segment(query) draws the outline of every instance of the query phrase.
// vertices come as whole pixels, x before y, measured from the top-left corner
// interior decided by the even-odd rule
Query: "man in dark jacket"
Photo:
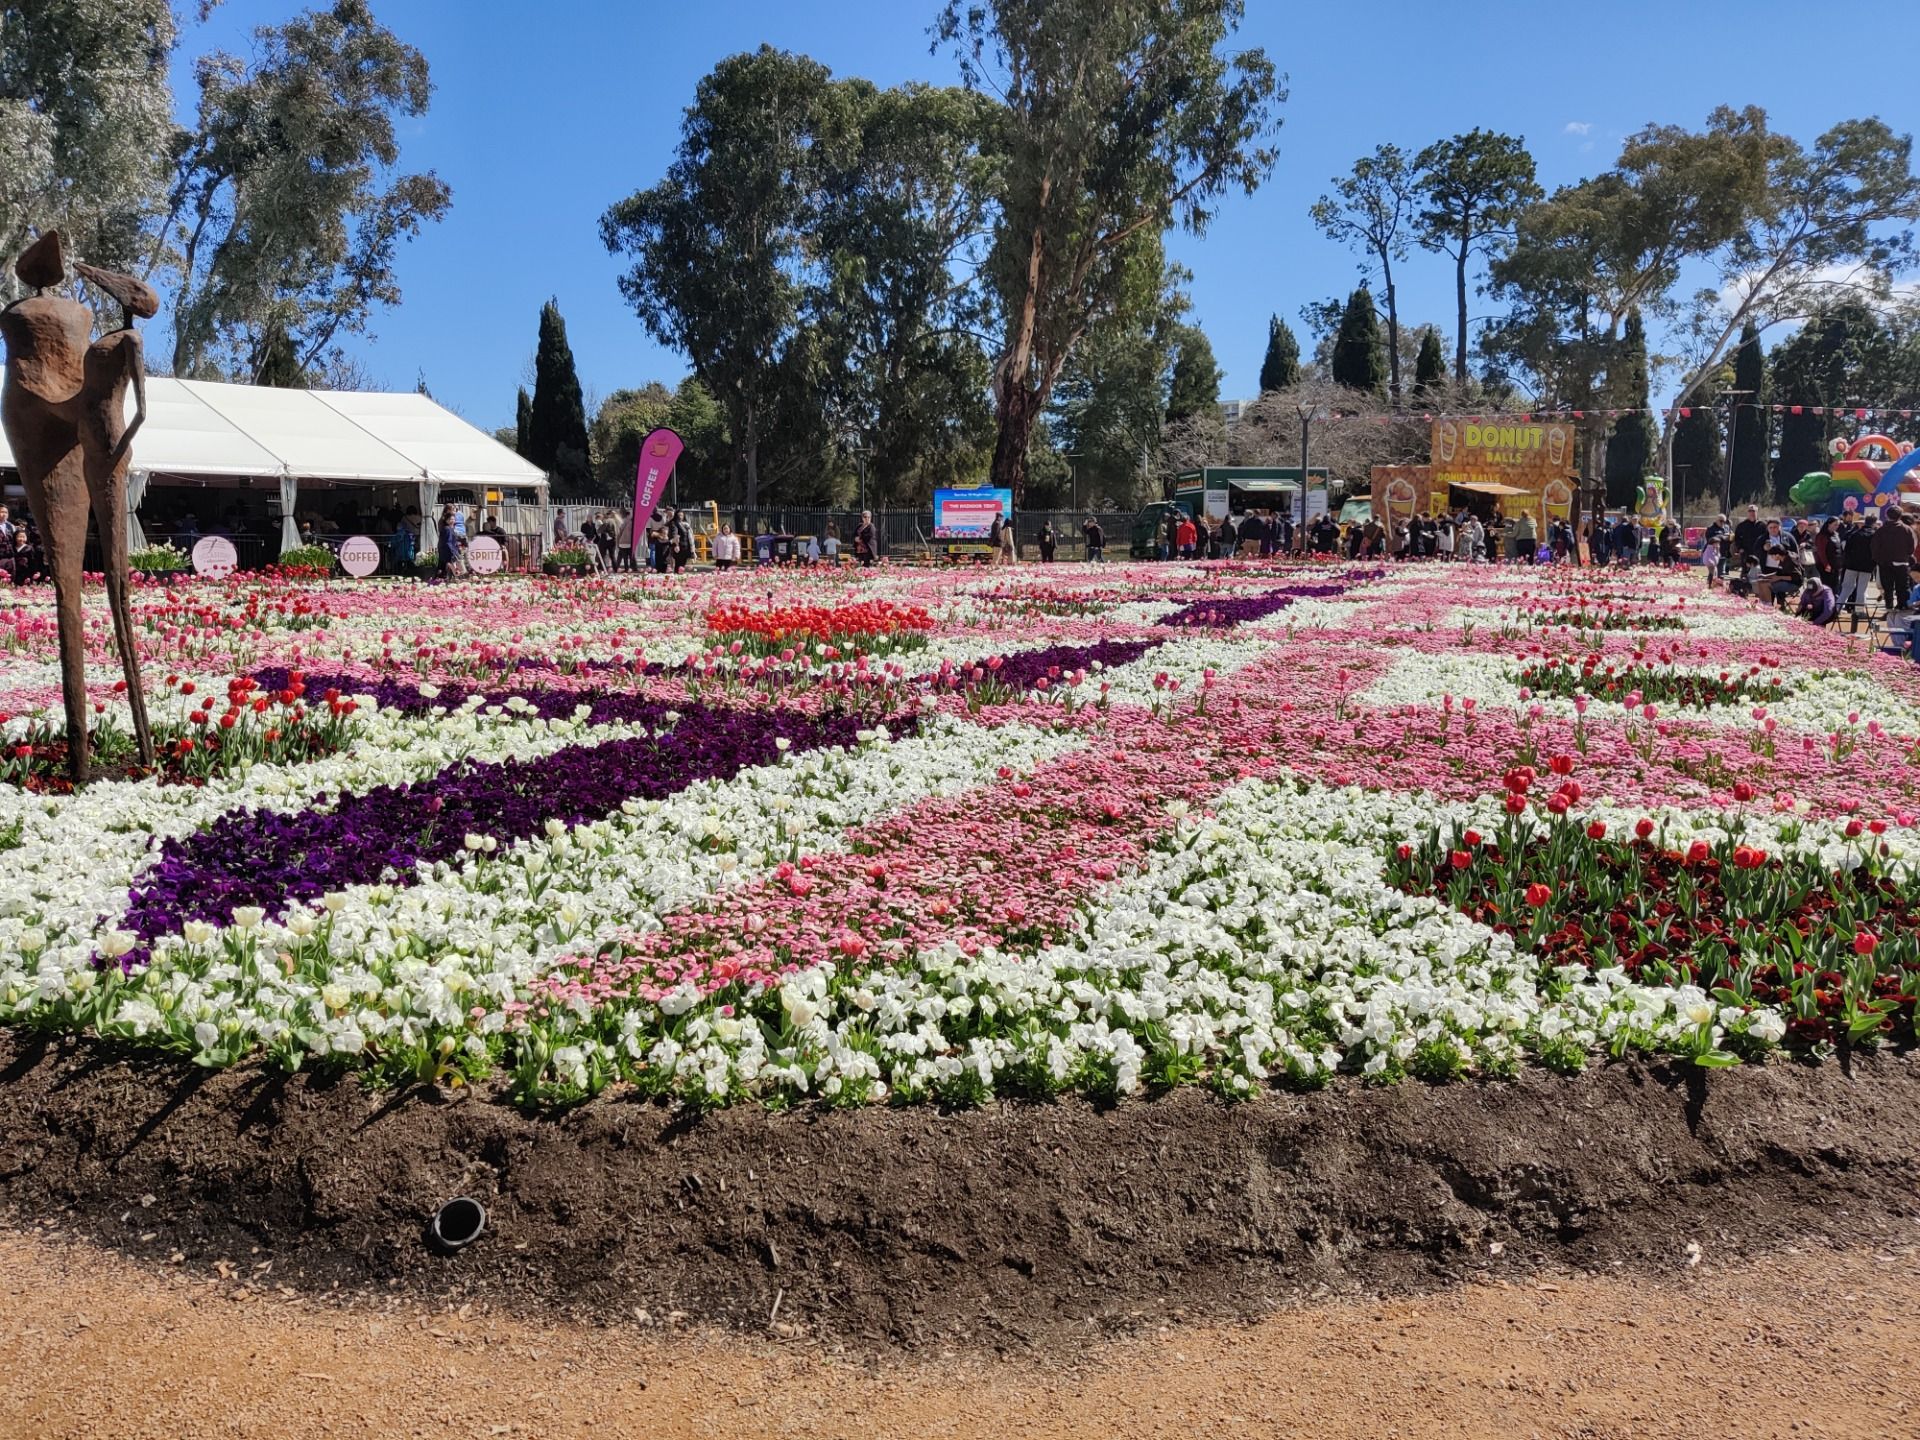
[[[1888,507],[1884,521],[1872,538],[1872,557],[1879,570],[1883,599],[1890,610],[1907,609],[1912,588],[1911,565],[1915,550],[1915,538],[1898,504]]]
[[[1759,517],[1757,505],[1749,505],[1745,516],[1734,529],[1734,549],[1744,562],[1758,564],[1762,557],[1768,538],[1768,527]]]

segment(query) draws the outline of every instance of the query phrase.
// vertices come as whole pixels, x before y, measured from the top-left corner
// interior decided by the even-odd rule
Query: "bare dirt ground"
[[[798,1341],[670,1332],[660,1326],[540,1324],[475,1305],[433,1313],[402,1300],[321,1301],[282,1292],[242,1263],[230,1275],[142,1265],[43,1230],[0,1232],[0,1434],[24,1440],[140,1440],[144,1437],[542,1437],[997,1437],[1123,1436],[1514,1437],[1591,1440],[1678,1436],[1898,1437],[1919,1435],[1911,1318],[1920,1307],[1920,1245],[1838,1251],[1808,1248],[1721,1265],[1712,1252],[1662,1273],[1534,1274],[1384,1301],[1328,1300],[1239,1326],[1172,1325],[1129,1340],[1089,1344],[1075,1359],[927,1352],[881,1365]]]

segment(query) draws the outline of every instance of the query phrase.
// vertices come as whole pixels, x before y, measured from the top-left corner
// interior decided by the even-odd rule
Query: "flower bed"
[[[618,1083],[695,1102],[941,1100],[1202,1085],[1232,1096],[1266,1085],[1497,1074],[1638,1053],[1702,1062],[1912,1043],[1920,682],[1914,667],[1683,578],[1588,581],[1514,567],[1221,564],[1027,567],[994,579],[894,570],[475,579],[457,593],[395,580],[315,588],[242,576],[140,601],[140,636],[170,769],[59,794],[0,784],[0,1011],[18,1026],[94,1032],[221,1066],[249,1058],[449,1083],[500,1075],[524,1101],[568,1102]],[[24,595],[0,613],[0,762],[55,761],[60,678],[45,596]],[[127,729],[96,596],[86,638],[104,735]]]

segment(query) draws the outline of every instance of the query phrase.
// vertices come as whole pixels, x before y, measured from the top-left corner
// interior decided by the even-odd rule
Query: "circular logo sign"
[[[491,574],[500,571],[505,564],[506,554],[504,547],[491,536],[482,535],[473,538],[469,543],[466,553],[467,566],[474,574]]]
[[[339,561],[344,571],[352,577],[363,578],[371,575],[378,569],[381,562],[381,552],[377,543],[369,537],[357,534],[344,541],[339,549]]]
[[[233,573],[238,565],[238,552],[230,540],[219,536],[205,536],[197,541],[191,553],[192,564],[197,574],[212,578],[223,578]]]

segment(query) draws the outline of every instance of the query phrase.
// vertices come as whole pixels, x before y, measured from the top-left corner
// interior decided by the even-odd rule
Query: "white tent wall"
[[[427,490],[437,497],[441,486],[468,488],[484,503],[488,492],[531,491],[542,515],[550,501],[546,474],[485,433],[426,397],[413,393],[302,391],[154,377],[147,382],[148,417],[134,444],[135,461],[146,478],[160,484],[260,481],[280,487],[283,550],[299,543],[293,509],[303,481],[324,484],[404,484],[421,486],[423,519],[435,519]],[[147,492],[130,481],[130,539],[139,531],[132,513]],[[13,468],[13,456],[0,434],[0,467]]]

